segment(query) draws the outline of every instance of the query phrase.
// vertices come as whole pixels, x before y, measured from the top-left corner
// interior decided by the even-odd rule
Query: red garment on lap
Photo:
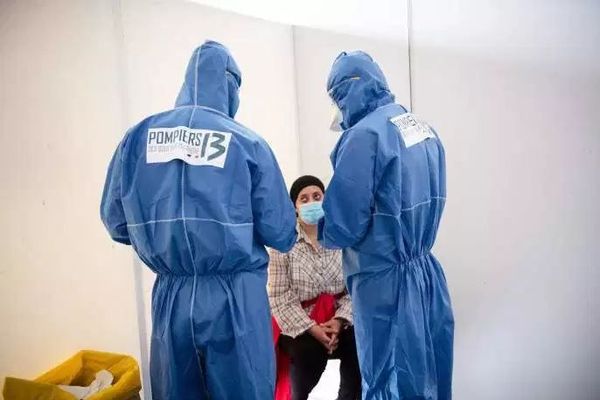
[[[278,344],[278,340],[281,334],[281,330],[276,320],[272,317],[273,334],[276,358],[276,362],[277,370],[275,392],[274,400],[291,400],[291,381],[289,376],[290,364],[290,356],[284,352],[279,350]],[[303,309],[315,305],[309,316],[314,321],[318,324],[324,323],[332,319],[335,315],[336,300],[345,295],[345,291],[336,295],[325,293],[320,294],[317,298],[305,301],[301,303]]]

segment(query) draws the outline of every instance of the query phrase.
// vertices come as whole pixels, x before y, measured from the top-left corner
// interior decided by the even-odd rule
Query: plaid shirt
[[[309,316],[314,305],[305,309],[301,307],[301,302],[316,298],[322,293],[338,294],[345,290],[341,261],[341,251],[326,249],[320,246],[316,250],[312,245],[308,237],[302,228],[298,226],[298,240],[290,252],[285,254],[272,249],[270,258],[268,292],[273,315],[277,321],[284,335],[295,337],[303,333],[316,324]],[[336,301],[336,317],[345,319],[352,324],[351,297],[347,294]]]

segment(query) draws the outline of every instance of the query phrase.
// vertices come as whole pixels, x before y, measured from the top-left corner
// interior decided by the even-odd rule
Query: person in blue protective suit
[[[132,245],[139,256],[157,275],[152,297],[151,381],[153,398],[157,400],[174,399],[264,400],[273,398],[275,372],[270,311],[266,289],[268,257],[265,245],[286,253],[296,242],[296,217],[277,162],[268,145],[260,136],[233,120],[238,107],[238,91],[241,81],[240,71],[229,51],[219,43],[207,42],[193,52],[175,109],[148,117],[128,131],[118,147],[110,165],[101,206],[101,217],[112,238],[118,242]]]
[[[382,71],[369,55],[361,51],[340,54],[334,63],[327,84],[330,97],[339,109],[339,125],[344,131],[331,155],[334,173],[325,195],[324,218],[320,221],[319,238],[326,247],[343,248],[343,267],[353,304],[355,326],[364,400],[451,400],[454,322],[446,281],[441,266],[431,252],[446,199],[444,149],[436,133],[427,124],[395,102]]]

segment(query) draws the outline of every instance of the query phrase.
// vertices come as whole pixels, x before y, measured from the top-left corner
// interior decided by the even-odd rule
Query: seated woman
[[[273,250],[269,267],[269,282],[268,291],[273,315],[281,331],[278,342],[278,349],[289,355],[291,359],[290,371],[292,400],[306,400],[318,382],[326,366],[328,358],[340,359],[340,384],[338,400],[356,400],[361,398],[361,382],[352,322],[351,300],[345,288],[342,271],[340,251],[326,249],[320,246],[317,240],[317,223],[323,212],[321,207],[324,191],[324,184],[315,176],[304,176],[297,179],[291,187],[290,195],[298,214],[298,239],[292,250],[286,255]],[[278,394],[277,398],[286,398]]]

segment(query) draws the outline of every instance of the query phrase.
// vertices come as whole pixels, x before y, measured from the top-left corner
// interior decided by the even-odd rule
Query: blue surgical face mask
[[[299,209],[299,215],[302,220],[307,224],[312,225],[316,225],[320,218],[324,217],[324,212],[322,206],[322,202],[314,202],[302,204]]]

